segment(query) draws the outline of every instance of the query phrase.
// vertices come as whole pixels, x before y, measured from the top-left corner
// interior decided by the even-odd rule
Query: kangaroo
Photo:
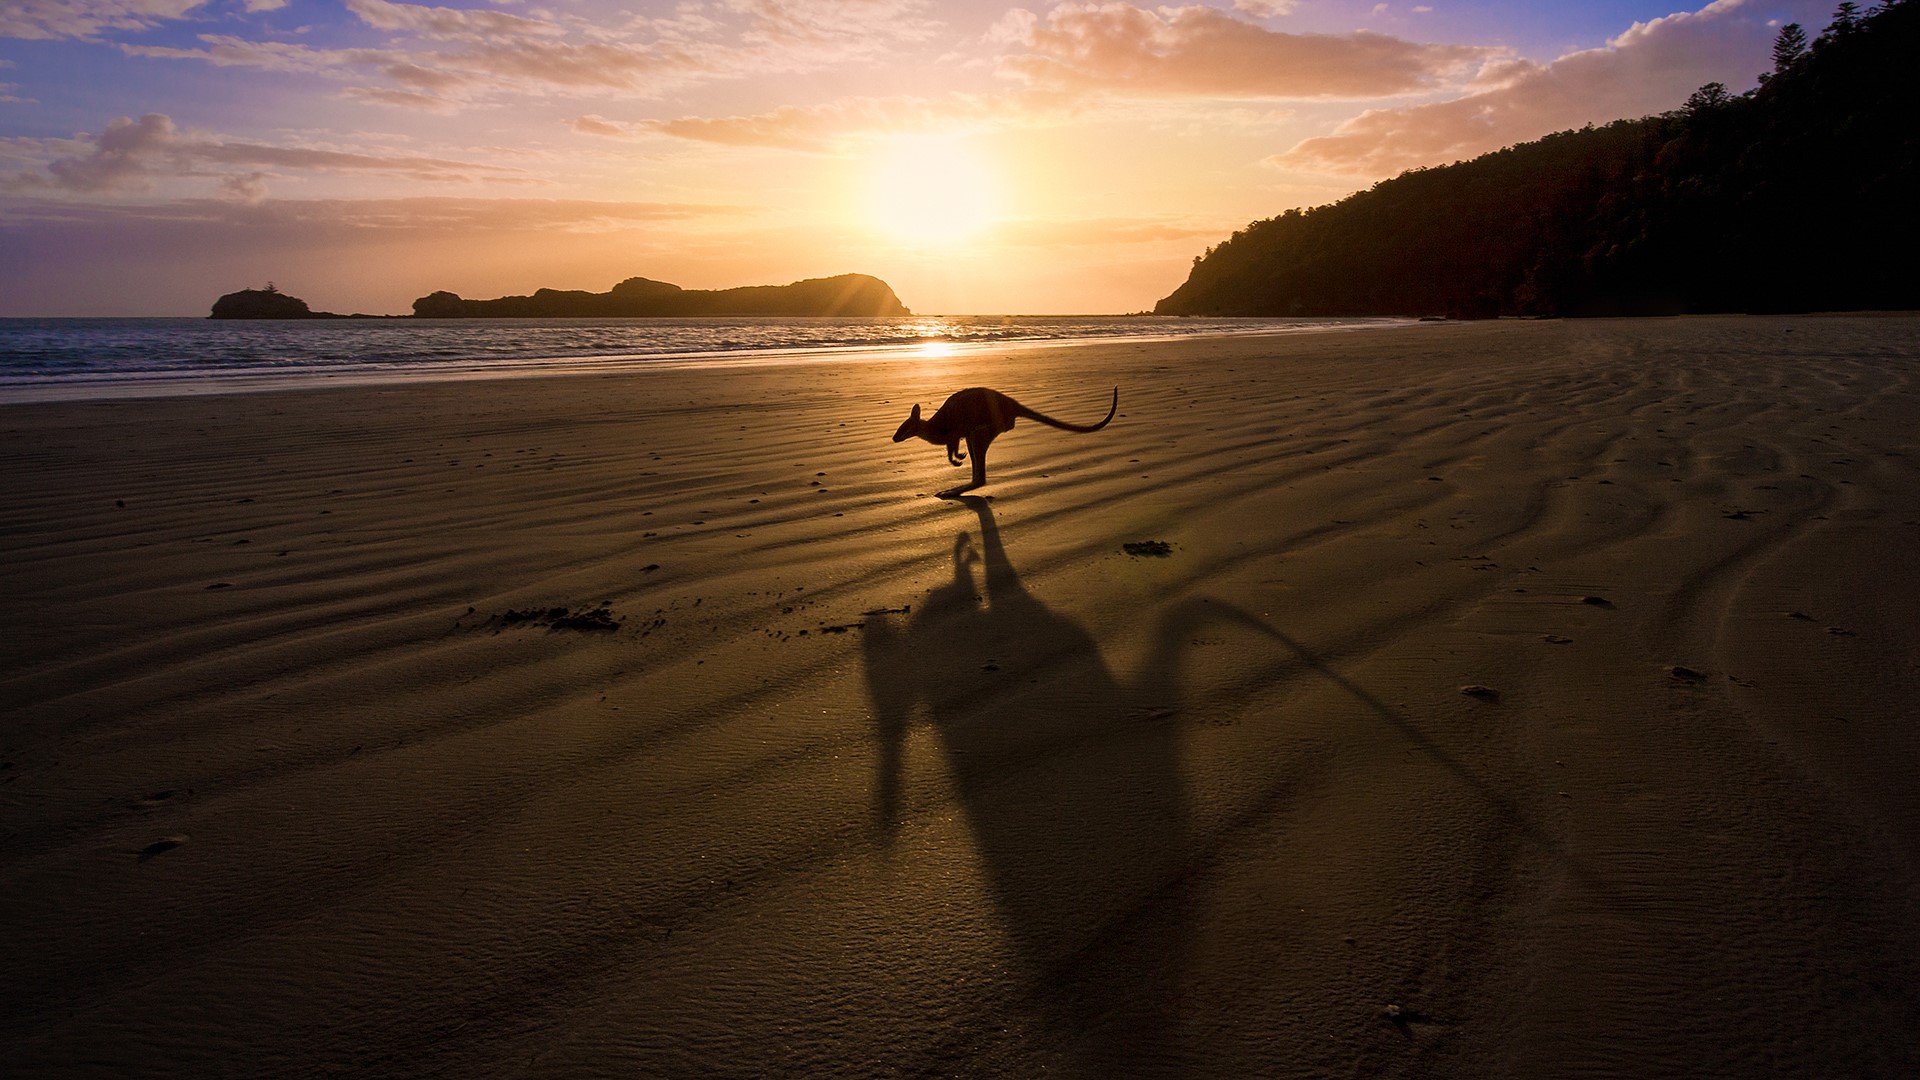
[[[896,443],[915,437],[946,448],[950,464],[957,466],[972,455],[972,482],[936,493],[938,498],[951,498],[986,484],[986,452],[995,436],[1011,429],[1018,418],[1027,418],[1067,431],[1084,433],[1101,430],[1111,422],[1117,412],[1118,388],[1114,388],[1112,406],[1104,419],[1092,425],[1078,425],[1060,421],[1026,407],[1006,394],[984,387],[973,387],[954,392],[931,417],[923,419],[918,403],[893,436]],[[960,450],[959,441],[965,438],[967,450]]]

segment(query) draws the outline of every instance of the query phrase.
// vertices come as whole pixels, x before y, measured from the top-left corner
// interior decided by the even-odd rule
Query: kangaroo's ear
[[[921,407],[917,403],[912,406],[910,414],[910,419],[917,420],[921,417]]]

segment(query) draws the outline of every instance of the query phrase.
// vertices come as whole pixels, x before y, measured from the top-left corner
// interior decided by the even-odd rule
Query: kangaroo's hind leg
[[[936,498],[950,498],[985,485],[986,481],[986,452],[997,432],[990,428],[981,428],[967,434],[967,455],[972,459],[972,480],[966,484],[938,492]]]

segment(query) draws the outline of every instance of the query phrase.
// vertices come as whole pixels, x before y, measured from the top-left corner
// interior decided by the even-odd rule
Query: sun
[[[858,214],[869,228],[899,244],[916,247],[952,247],[974,239],[998,218],[997,179],[987,160],[963,138],[950,136],[902,136],[875,146],[863,162]]]

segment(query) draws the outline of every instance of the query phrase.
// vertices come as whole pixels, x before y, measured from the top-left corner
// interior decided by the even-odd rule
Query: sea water
[[[602,370],[645,365],[727,364],[935,354],[1000,345],[1364,329],[1407,324],[1400,319],[1274,319],[1024,316],[939,316],[895,318],[479,319],[386,318],[260,321],[189,318],[0,318],[0,401],[205,392],[293,385],[319,379],[353,381],[419,380],[535,371]]]

